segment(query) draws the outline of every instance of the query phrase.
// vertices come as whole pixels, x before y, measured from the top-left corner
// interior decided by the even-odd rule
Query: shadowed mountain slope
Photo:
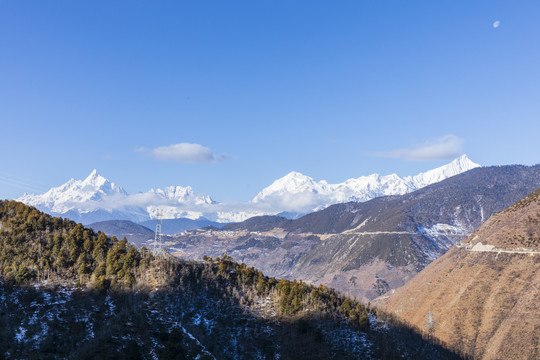
[[[302,282],[270,278],[254,268],[233,262],[230,257],[206,259],[202,262],[184,262],[165,253],[158,254],[129,245],[127,241],[108,237],[102,232],[95,232],[71,221],[52,217],[24,204],[13,201],[0,201],[0,334],[0,353],[7,359],[48,358],[98,359],[277,359],[383,359],[402,358],[419,359],[460,358],[436,344],[424,340],[416,333],[398,323],[382,323],[377,320],[374,310],[325,286],[315,287]]]
[[[421,272],[404,286],[389,297],[382,307],[425,332],[431,332],[434,337],[442,341],[452,348],[465,350],[467,354],[479,359],[540,359],[540,189],[510,207],[492,216],[485,224],[463,241],[463,245],[452,249]],[[434,321],[433,325],[428,325],[428,313]]]
[[[138,246],[142,246],[149,240],[154,240],[155,232],[146,227],[127,220],[109,220],[107,221],[98,222],[87,225],[87,227],[92,229],[97,232],[101,231],[110,236],[115,236],[119,238],[125,238],[133,244]]]

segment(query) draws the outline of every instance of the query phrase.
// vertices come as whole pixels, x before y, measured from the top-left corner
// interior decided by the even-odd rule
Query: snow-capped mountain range
[[[446,165],[414,176],[409,176],[402,178],[395,174],[383,176],[376,174],[349,179],[344,182],[336,184],[330,184],[323,180],[317,181],[310,177],[297,172],[292,172],[279,179],[263,190],[251,201],[255,203],[268,202],[279,204],[284,211],[293,211],[298,207],[293,204],[310,203],[316,200],[322,208],[332,204],[353,201],[366,201],[379,196],[390,195],[400,195],[417,190],[428,185],[438,182],[450,177],[480,166],[469,159],[465,154]]]
[[[99,175],[95,169],[85,180],[71,180],[40,195],[25,194],[17,200],[54,215],[60,215],[85,223],[105,220],[122,219],[141,221],[156,217],[159,213],[162,218],[183,218],[196,219],[204,217],[214,221],[225,222],[241,221],[256,215],[271,215],[285,212],[291,214],[304,214],[324,208],[332,204],[353,201],[366,201],[379,196],[404,194],[480,166],[464,155],[446,165],[414,176],[400,177],[395,174],[383,176],[376,174],[349,179],[339,184],[330,184],[323,180],[317,181],[310,177],[297,172],[292,172],[277,180],[257,194],[252,200],[244,203],[218,203],[206,194],[195,194],[190,186],[170,186],[163,189],[152,189],[145,193],[129,194],[120,186]]]

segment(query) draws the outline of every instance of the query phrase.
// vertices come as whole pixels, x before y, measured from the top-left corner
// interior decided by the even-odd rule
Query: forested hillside
[[[454,354],[424,340],[416,333],[397,323],[377,321],[376,311],[325,286],[315,287],[302,282],[270,278],[251,267],[233,262],[230,257],[208,258],[201,262],[184,262],[166,254],[158,254],[129,245],[125,239],[120,240],[97,233],[71,221],[52,217],[20,203],[12,201],[1,201],[0,207],[0,352],[7,358],[88,358],[170,358],[313,359],[343,358],[347,359],[382,358],[459,358]]]

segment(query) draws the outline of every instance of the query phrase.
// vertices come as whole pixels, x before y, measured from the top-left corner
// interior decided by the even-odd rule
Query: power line
[[[47,191],[43,184],[37,184],[21,178],[15,176],[11,176],[3,174],[0,174],[0,183],[27,191],[31,191],[37,193],[41,193]]]

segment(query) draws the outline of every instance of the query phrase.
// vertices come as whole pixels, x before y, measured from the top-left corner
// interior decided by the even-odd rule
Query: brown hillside
[[[496,249],[517,250],[540,250],[540,188],[523,199],[517,202],[508,208],[490,217],[482,226],[463,242],[464,245],[472,247],[478,243],[493,245]]]
[[[466,240],[462,248],[454,248],[426,268],[404,286],[389,297],[381,307],[429,334],[429,312],[434,322],[431,328],[432,334],[452,348],[462,350],[477,359],[540,359],[540,250],[538,242],[539,226],[540,191],[538,190],[526,198],[492,217]],[[471,251],[477,243],[495,246],[491,251]],[[511,252],[525,249],[531,253]]]

